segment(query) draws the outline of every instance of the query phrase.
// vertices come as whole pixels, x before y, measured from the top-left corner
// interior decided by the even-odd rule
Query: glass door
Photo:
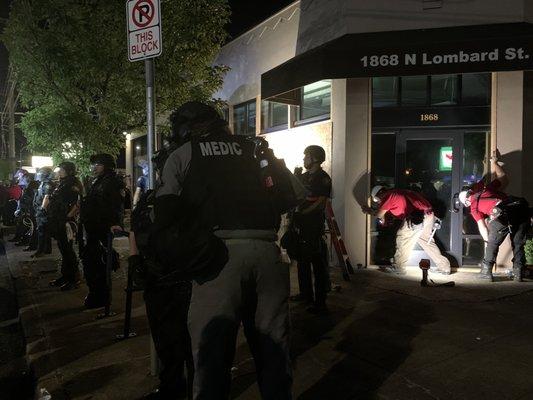
[[[396,151],[396,177],[397,187],[421,192],[432,205],[436,215],[442,220],[442,228],[436,232],[435,239],[441,249],[450,259],[452,266],[461,266],[463,250],[462,223],[462,212],[454,212],[455,202],[454,195],[460,191],[462,186],[463,152],[463,132],[453,131],[402,131],[398,136]],[[412,253],[409,265],[418,265],[420,258],[429,258],[418,245]]]

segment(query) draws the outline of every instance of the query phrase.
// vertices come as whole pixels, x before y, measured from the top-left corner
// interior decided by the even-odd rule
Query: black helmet
[[[312,145],[307,147],[306,147],[304,151],[304,154],[308,154],[312,157],[315,162],[322,163],[325,161],[326,157],[325,150],[320,146],[316,145]]]
[[[169,140],[172,142],[187,142],[193,134],[199,134],[208,133],[210,129],[217,127],[227,126],[227,122],[223,120],[217,110],[211,106],[197,101],[191,101],[182,105],[177,109],[171,113],[169,119],[171,127]]]
[[[68,161],[64,161],[58,165],[58,168],[60,168],[64,170],[68,176],[74,176],[76,173],[77,172],[76,167],[74,163]]]
[[[111,155],[106,153],[99,153],[101,154],[92,155],[90,158],[90,163],[93,164],[99,164],[103,165],[106,169],[112,170],[116,168],[115,158]]]

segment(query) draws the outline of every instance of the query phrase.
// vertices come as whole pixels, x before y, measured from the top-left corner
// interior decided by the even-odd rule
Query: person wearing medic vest
[[[99,308],[105,306],[108,301],[108,289],[106,281],[106,256],[108,235],[116,231],[122,231],[124,211],[124,182],[115,172],[116,164],[113,156],[104,153],[91,156],[90,160],[94,177],[81,204],[80,215],[85,233],[85,242],[81,256],[85,278],[89,291],[84,303],[87,308]],[[112,249],[113,269],[118,268],[118,254]]]
[[[331,178],[320,166],[325,160],[325,152],[323,148],[313,144],[304,150],[304,161],[305,174],[296,174],[308,192],[305,202],[298,207],[298,211],[293,214],[292,222],[298,231],[300,242],[300,247],[297,258],[297,265],[299,289],[299,294],[290,298],[293,300],[306,302],[311,305],[307,311],[314,313],[327,312],[326,299],[329,283],[329,276],[327,256],[327,246],[324,240],[325,209],[326,203],[331,196]],[[313,291],[313,281],[312,274],[314,278],[314,294]]]
[[[472,188],[459,194],[459,199],[465,207],[470,207],[470,214],[477,223],[480,234],[486,244],[479,278],[493,282],[493,269],[500,246],[508,235],[510,235],[513,253],[513,265],[512,276],[515,281],[522,282],[525,264],[525,253],[524,248],[531,223],[529,205],[525,199],[509,196],[502,191],[509,183],[507,175],[499,163],[499,154],[497,150],[490,159],[495,178],[487,185],[482,181],[474,184]]]
[[[37,250],[31,257],[40,257],[46,254],[51,254],[51,237],[49,229],[47,210],[49,203],[49,197],[53,190],[52,178],[53,176],[53,170],[49,167],[41,167],[36,175],[36,180],[40,182],[39,186],[34,196],[33,204],[35,213],[37,236]]]
[[[71,162],[66,161],[59,164],[58,168],[59,184],[55,190],[51,194],[48,208],[49,224],[51,235],[55,238],[62,257],[61,264],[61,276],[50,282],[50,285],[58,287],[63,291],[74,289],[78,286],[80,278],[78,267],[78,260],[73,248],[74,236],[77,230],[76,219],[79,208],[79,201],[83,191],[83,187],[80,181],[76,176],[76,166]]]
[[[289,283],[289,269],[281,262],[280,251],[276,244],[280,216],[275,212],[261,176],[259,163],[255,157],[255,142],[244,136],[231,135],[227,124],[212,107],[198,102],[187,102],[171,116],[172,130],[178,132],[184,144],[169,155],[164,167],[161,186],[158,190],[155,205],[155,226],[178,220],[185,232],[203,230],[212,233],[227,251],[225,259],[211,271],[203,271],[201,279],[195,278],[192,283],[192,293],[188,316],[188,325],[191,338],[194,369],[193,399],[228,399],[230,394],[231,374],[237,335],[241,322],[256,363],[259,388],[263,399],[282,400],[291,398],[292,376],[288,345],[289,316],[288,311]]]
[[[371,195],[373,201],[378,205],[378,209],[374,209],[365,205],[360,206],[363,212],[376,217],[385,222],[385,218],[388,212],[395,218],[403,220],[402,224],[396,235],[396,249],[394,257],[395,272],[399,274],[405,274],[407,263],[414,247],[418,243],[428,255],[436,266],[431,267],[430,271],[447,275],[451,273],[450,261],[443,255],[431,235],[435,224],[436,218],[431,205],[420,193],[403,189],[388,189],[377,184],[372,190]]]

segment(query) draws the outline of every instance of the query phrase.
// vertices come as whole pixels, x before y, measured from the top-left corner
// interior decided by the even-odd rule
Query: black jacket
[[[80,212],[81,220],[86,230],[90,231],[108,229],[113,225],[123,226],[124,202],[124,197],[125,193],[123,180],[113,171],[106,171],[104,174],[94,179],[88,190],[86,195],[82,202]]]

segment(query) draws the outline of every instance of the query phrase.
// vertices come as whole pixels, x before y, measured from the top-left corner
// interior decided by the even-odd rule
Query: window
[[[398,99],[399,77],[382,77],[378,78],[373,78],[373,106],[377,107],[398,106]]]
[[[234,134],[239,135],[246,135],[255,136],[256,132],[256,103],[255,99],[250,101],[234,106],[233,112],[234,120]]]
[[[491,96],[491,79],[490,74],[464,74],[462,77],[462,103],[465,105],[489,105]]]
[[[225,105],[221,107],[221,112],[222,116],[225,121],[229,122],[229,107],[226,105]]]
[[[331,104],[331,83],[329,80],[325,80],[304,86],[302,90],[300,111],[299,114],[299,120],[305,120],[323,117],[327,118],[330,114]]]
[[[410,76],[406,77],[402,77],[401,82],[401,106],[423,106],[427,104],[427,86],[428,81],[427,76]]]
[[[459,81],[459,75],[437,75],[431,77],[431,105],[455,105],[458,103]]]
[[[263,130],[287,129],[288,124],[288,105],[281,103],[269,101],[262,101],[262,126]]]
[[[450,74],[426,76],[386,77],[373,78],[372,82],[373,108],[390,107],[460,106],[486,106],[490,104],[491,90],[491,83],[490,74]]]

